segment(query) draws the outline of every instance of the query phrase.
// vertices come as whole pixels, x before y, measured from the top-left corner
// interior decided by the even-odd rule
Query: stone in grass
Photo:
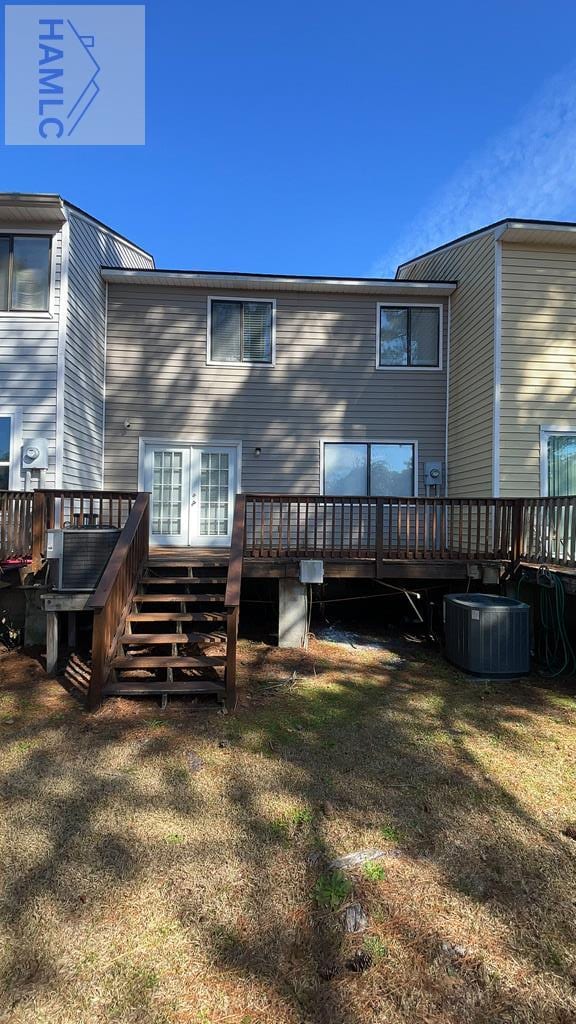
[[[189,751],[186,756],[187,765],[190,772],[198,772],[204,767],[204,763],[200,756],[193,751]]]
[[[356,933],[365,931],[368,925],[368,919],[361,906],[357,901],[346,908],[342,915],[343,922],[345,931],[349,933]]]
[[[454,959],[463,959],[469,956],[471,952],[466,946],[455,944],[445,941],[442,944],[442,949],[445,954]]]
[[[397,849],[385,850],[374,848],[362,849],[335,859],[329,865],[329,870],[352,870],[367,862],[383,858],[392,858],[401,856],[401,852]]]

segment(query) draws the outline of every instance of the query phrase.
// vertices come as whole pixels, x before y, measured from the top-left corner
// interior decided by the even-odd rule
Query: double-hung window
[[[213,363],[238,364],[272,364],[273,358],[274,302],[262,300],[210,299],[209,361]]]
[[[49,311],[51,238],[48,236],[20,235],[0,234],[0,312],[45,312]]]
[[[0,491],[9,489],[10,481],[11,450],[12,430],[12,420],[11,416],[0,416]]]
[[[415,443],[382,443],[324,442],[324,494],[332,496],[381,496],[410,497],[415,494]]]
[[[550,496],[576,496],[576,431],[562,430],[556,430],[552,428],[542,428],[541,433],[542,455],[542,485],[541,492]]]
[[[379,305],[377,364],[379,368],[395,368],[410,367],[435,369],[440,367],[440,308],[436,306],[391,306]]]

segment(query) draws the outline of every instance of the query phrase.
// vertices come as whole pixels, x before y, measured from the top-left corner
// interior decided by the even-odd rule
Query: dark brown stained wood
[[[161,603],[175,603],[180,602],[187,603],[200,602],[198,603],[209,602],[223,603],[223,594],[212,594],[196,593],[191,594],[181,593],[165,593],[155,594],[147,593],[135,595],[134,600],[138,603],[144,602]]]
[[[35,532],[38,528],[37,520],[33,525],[33,503],[35,495],[40,492],[2,491],[0,495],[0,562],[11,558],[20,559],[34,558],[41,545],[39,537],[35,546]],[[36,499],[37,503],[43,499]],[[40,562],[35,567],[39,568]]]
[[[156,633],[127,633],[120,637],[119,642],[124,645],[128,646],[130,645],[139,646],[143,645],[194,644],[200,641],[208,641],[212,642],[214,638],[214,634],[206,633],[182,633],[173,632],[164,634]]]
[[[241,584],[244,547],[246,500],[244,495],[238,494],[236,498],[233,521],[229,565],[226,589],[224,601],[226,608],[231,609],[239,605]]]
[[[145,668],[181,668],[214,667],[223,665],[227,662],[225,656],[145,656],[135,655],[133,656],[117,656],[112,659],[111,666],[118,670],[127,670]]]
[[[223,695],[225,690],[224,684],[217,680],[208,680],[190,679],[179,681],[167,681],[124,679],[107,683],[103,696],[144,696],[163,693],[184,695],[189,693],[198,694],[212,694]]]
[[[146,576],[141,579],[142,585],[161,585],[163,586],[176,584],[189,586],[204,585],[226,585],[226,576],[216,577],[200,577],[178,576],[160,577]]]
[[[224,610],[213,612],[196,612],[192,613],[174,612],[150,612],[130,613],[127,617],[127,621],[134,622],[181,622],[192,621],[215,622],[221,622],[226,620],[227,616],[226,612]]]

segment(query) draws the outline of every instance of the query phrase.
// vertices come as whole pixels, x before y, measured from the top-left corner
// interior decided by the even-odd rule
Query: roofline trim
[[[398,265],[396,272],[396,280],[402,269],[443,250],[462,244],[473,238],[501,229],[499,235],[500,236],[508,229],[529,229],[540,228],[548,230],[555,230],[576,231],[576,223],[563,221],[549,221],[537,219],[521,218],[514,218],[508,217],[460,236],[432,249],[418,255]]]
[[[307,275],[280,275],[232,272],[228,271],[166,270],[159,268],[148,268],[136,269],[102,266],[101,271],[104,280],[109,282],[120,281],[139,284],[145,282],[137,279],[144,278],[148,281],[158,283],[158,279],[172,278],[175,284],[183,286],[209,286],[223,279],[237,286],[243,285],[257,287],[258,283],[275,284],[280,288],[288,285],[313,284],[327,290],[366,288],[376,291],[395,291],[400,287],[415,291],[422,290],[438,294],[451,294],[457,286],[456,281],[400,281],[394,278],[357,278],[327,277]]]

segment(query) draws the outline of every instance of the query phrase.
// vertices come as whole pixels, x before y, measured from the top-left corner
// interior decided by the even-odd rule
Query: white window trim
[[[236,480],[236,493],[241,493],[242,487],[242,457],[243,441],[217,438],[201,438],[188,436],[175,438],[171,436],[147,436],[138,437],[138,491],[144,491],[145,465],[144,467],[145,450],[147,445],[180,446],[209,447],[226,447],[236,449],[237,455]]]
[[[276,299],[250,295],[236,296],[226,294],[222,295],[211,295],[207,297],[207,326],[206,349],[206,365],[234,368],[247,366],[265,368],[275,366],[276,360]],[[267,362],[255,361],[224,361],[211,359],[211,331],[212,301],[249,302],[264,302],[272,305],[271,345],[271,361]]]
[[[8,235],[17,236],[30,235],[47,237],[51,239],[50,252],[50,263],[49,272],[50,276],[49,289],[49,305],[48,310],[36,311],[24,311],[0,310],[0,320],[7,319],[11,321],[32,320],[46,321],[54,318],[56,293],[55,289],[57,237],[61,229],[52,230],[17,227],[13,223],[8,226],[0,226],[0,235]]]
[[[419,372],[437,372],[443,370],[443,358],[444,336],[443,323],[444,307],[442,303],[420,302],[408,301],[404,303],[401,299],[395,302],[377,302],[376,307],[376,343],[375,364],[377,371],[410,373]],[[380,355],[380,312],[382,308],[433,308],[439,310],[439,363],[435,366],[395,366],[381,365],[379,361]]]
[[[551,436],[576,435],[576,425],[572,426],[559,426],[546,424],[540,426],[540,493],[543,498],[549,496],[548,485],[548,441]]]
[[[404,497],[418,497],[419,487],[419,460],[418,441],[414,439],[392,439],[388,438],[384,439],[372,438],[352,438],[326,437],[320,439],[320,494],[325,495],[325,453],[324,449],[326,444],[361,444],[368,445],[372,444],[391,445],[412,445],[414,452],[413,481],[413,490],[416,492],[412,495],[401,496]],[[366,497],[372,497],[367,494]]]
[[[0,418],[11,418],[10,455],[9,478],[9,490],[22,490],[24,486],[21,471],[22,429],[22,408],[10,406],[8,408],[0,403]]]

